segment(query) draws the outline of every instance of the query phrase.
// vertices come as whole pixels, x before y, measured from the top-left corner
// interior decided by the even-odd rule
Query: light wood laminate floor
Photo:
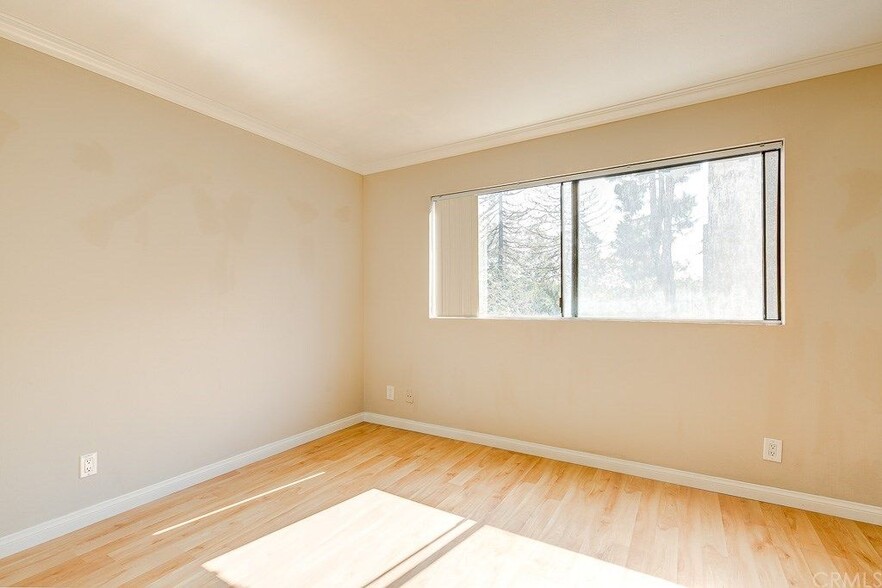
[[[0,585],[227,585],[209,563],[276,531],[289,532],[293,524],[313,515],[333,517],[332,507],[374,489],[468,519],[474,527],[505,531],[685,586],[833,586],[836,578],[859,578],[867,586],[882,586],[882,527],[501,450],[370,424],[360,424],[148,504],[0,561]],[[318,541],[298,554],[314,563],[324,557],[335,570],[345,569],[349,557],[320,552],[328,546]],[[365,536],[363,544],[379,541],[383,534],[375,529]],[[262,567],[290,565],[290,558],[262,563]],[[458,585],[469,571],[459,569]]]

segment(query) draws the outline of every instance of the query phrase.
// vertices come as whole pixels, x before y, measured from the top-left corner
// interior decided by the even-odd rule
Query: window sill
[[[527,317],[504,317],[498,316],[476,317],[442,317],[429,315],[430,320],[440,320],[491,321],[510,321],[571,322],[636,323],[680,324],[695,325],[726,325],[749,326],[784,326],[784,320],[720,320],[698,319],[671,319],[627,318],[581,317],[547,317],[543,316]]]

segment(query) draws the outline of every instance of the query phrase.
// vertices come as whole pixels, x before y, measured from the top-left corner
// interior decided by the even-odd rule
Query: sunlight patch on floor
[[[331,586],[557,586],[627,586],[650,588],[675,586],[670,582],[597,559],[492,527],[374,489],[322,511],[207,562],[202,567],[231,586],[257,588],[286,585]]]

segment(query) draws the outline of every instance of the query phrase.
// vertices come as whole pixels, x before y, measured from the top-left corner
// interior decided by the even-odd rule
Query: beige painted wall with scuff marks
[[[379,174],[365,178],[6,41],[0,41],[0,434],[0,536],[360,411],[367,410],[688,470],[882,505],[882,209],[882,66]],[[779,138],[785,139],[786,326],[774,327],[582,321],[428,320],[428,198],[435,194]],[[784,439],[784,462],[779,466],[759,459],[762,436]],[[100,475],[79,481],[76,458],[94,449],[100,452]],[[383,400],[385,384],[416,390],[416,405]]]
[[[47,56],[0,39],[0,424],[0,536],[332,421],[362,410],[361,177]],[[99,476],[78,479],[78,456],[99,451]]]
[[[882,506],[882,151],[882,70],[879,66],[365,177],[365,410],[530,441]],[[584,321],[428,319],[428,199],[433,195],[783,138],[785,142],[785,327]],[[765,462],[760,459],[763,436],[783,439],[783,464]],[[415,405],[383,399],[386,384],[416,391]]]

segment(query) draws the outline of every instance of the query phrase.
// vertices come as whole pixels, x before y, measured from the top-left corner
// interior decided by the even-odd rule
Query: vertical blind
[[[476,197],[462,197],[437,200],[433,203],[434,267],[434,315],[440,317],[478,317],[478,203]]]

